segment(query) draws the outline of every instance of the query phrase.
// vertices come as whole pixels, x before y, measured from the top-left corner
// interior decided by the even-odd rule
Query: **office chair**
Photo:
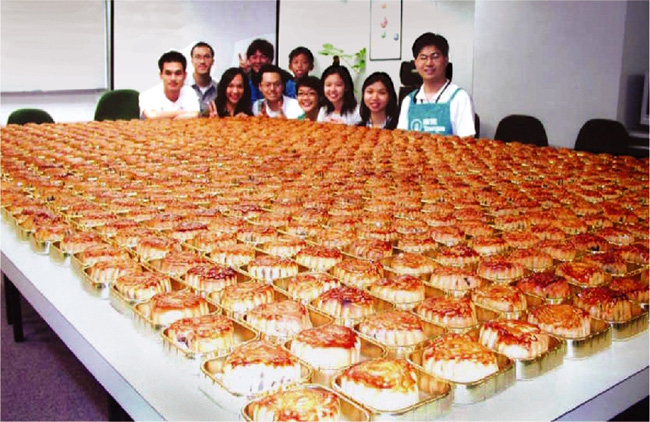
[[[128,89],[121,89],[106,92],[102,95],[97,104],[94,119],[95,121],[112,120],[125,120],[138,119],[140,115],[138,99],[139,91]]]
[[[548,146],[548,141],[546,132],[544,126],[540,120],[532,116],[524,115],[509,115],[502,119],[498,124],[494,138],[506,142],[512,142],[516,141],[521,143],[542,146]]]
[[[44,123],[54,123],[54,121],[50,114],[45,111],[41,109],[31,108],[25,108],[16,110],[11,113],[8,118],[7,124],[14,124],[23,125],[27,123],[35,123],[39,124]]]
[[[586,151],[596,153],[608,153],[616,155],[625,154],[629,138],[629,135],[623,124],[615,120],[603,119],[591,119],[586,122],[579,131],[574,148],[576,151]]]
[[[475,125],[475,129],[476,135],[475,133],[475,138],[479,138],[480,136],[480,118],[478,114],[476,112],[475,115],[475,119],[474,121]]]

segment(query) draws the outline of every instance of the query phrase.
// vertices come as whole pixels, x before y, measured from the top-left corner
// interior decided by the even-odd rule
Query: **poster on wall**
[[[370,60],[401,60],[401,52],[402,12],[402,0],[370,0]]]

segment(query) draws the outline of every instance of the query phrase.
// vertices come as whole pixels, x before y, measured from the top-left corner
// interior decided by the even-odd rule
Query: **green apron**
[[[408,112],[408,129],[411,130],[435,134],[452,135],[453,131],[450,115],[450,103],[461,88],[457,88],[448,101],[444,103],[423,103],[417,104],[415,97],[419,90],[413,91],[409,96],[411,100]]]

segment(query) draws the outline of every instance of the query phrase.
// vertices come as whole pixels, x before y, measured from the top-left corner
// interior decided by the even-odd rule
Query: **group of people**
[[[183,54],[174,50],[163,54],[158,63],[162,85],[141,94],[139,99],[141,117],[146,119],[161,118],[181,119],[201,116],[213,118],[244,115],[331,122],[387,129],[401,129],[448,135],[471,136],[475,134],[473,105],[469,94],[446,78],[449,50],[448,42],[443,36],[429,32],[417,37],[412,48],[415,67],[423,82],[421,86],[406,96],[399,107],[394,85],[389,75],[384,72],[375,72],[368,76],[363,83],[360,104],[355,97],[352,77],[345,66],[334,64],[325,69],[320,79],[309,74],[314,69],[314,56],[306,47],[297,47],[289,54],[289,68],[292,74],[272,64],[274,53],[274,46],[266,40],[256,39],[248,47],[245,58],[240,57],[240,66],[227,69],[217,84],[209,75],[214,61],[214,49],[203,41],[193,46],[190,54],[194,70],[193,83],[185,86],[187,62]]]

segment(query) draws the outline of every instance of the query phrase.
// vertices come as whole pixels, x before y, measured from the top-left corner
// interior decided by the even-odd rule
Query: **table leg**
[[[112,396],[107,391],[108,405],[108,420],[111,421],[134,421],[128,414]]]
[[[13,284],[9,281],[10,288],[13,290],[12,295],[13,296],[12,301],[13,302],[11,306],[12,310],[13,334],[15,342],[19,343],[24,341],[23,328],[22,321],[21,298],[20,292],[16,288]]]
[[[14,305],[14,301],[12,295],[13,291],[10,285],[11,283],[4,273],[2,273],[2,280],[4,288],[5,304],[5,309],[7,321],[10,326],[13,322],[13,313],[12,306]]]

